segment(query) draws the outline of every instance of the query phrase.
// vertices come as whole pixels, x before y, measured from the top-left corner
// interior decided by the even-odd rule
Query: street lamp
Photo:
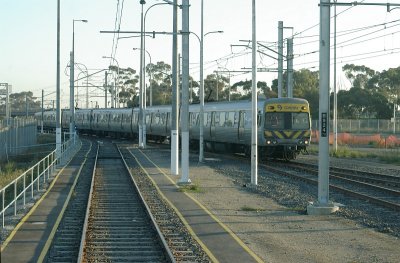
[[[140,0],[141,8],[141,32],[140,37],[141,41],[140,48],[140,63],[139,84],[140,82],[139,89],[139,99],[140,103],[139,108],[139,147],[144,148],[145,148],[146,137],[145,134],[146,133],[145,128],[144,114],[143,105],[144,107],[143,98],[143,92],[144,88],[143,85],[144,81],[143,70],[144,58],[143,54],[144,42],[144,31],[143,10],[143,6],[147,3],[143,0]]]
[[[149,106],[152,106],[152,82],[151,75],[150,73],[149,80],[150,93],[149,95],[150,99],[149,97]],[[151,65],[152,63],[152,59],[150,54],[145,48],[144,52],[145,51],[149,57],[150,63]],[[140,48],[133,48],[133,50],[140,50]]]
[[[119,104],[119,73],[120,69],[118,61],[113,57],[105,56],[101,57],[111,59],[116,62],[117,66],[117,80],[114,79],[114,83],[115,81],[117,85],[114,85],[114,89],[113,89],[111,94],[112,96],[111,105],[112,103],[111,107],[114,107],[115,102],[115,95],[117,95],[116,97],[117,97],[116,99],[118,107],[118,109],[120,105]],[[115,92],[115,86],[117,90],[116,91],[118,92]]]
[[[203,35],[203,18],[201,21],[201,39],[196,33],[192,32],[189,32],[194,35],[195,35],[198,40],[200,44],[200,92],[199,96],[200,104],[200,129],[199,134],[200,132],[199,145],[199,162],[203,162],[204,160],[204,126],[203,128],[204,122],[204,87],[203,66],[204,62],[203,61],[203,51],[204,37],[209,34],[218,33],[222,33],[224,32],[220,30],[216,31],[210,31]],[[203,17],[203,0],[201,4],[201,6],[202,13],[201,17]]]
[[[148,11],[153,7],[159,5],[163,5],[167,4],[169,5],[173,5],[172,1],[164,0],[164,3],[157,3],[150,6],[146,11],[143,17],[143,5],[147,3],[143,0],[140,0],[141,8],[141,36],[140,59],[140,92],[139,100],[140,98],[139,128],[139,147],[146,148],[146,128],[145,117],[146,99],[145,101],[146,90],[144,84],[145,74],[145,70],[142,68],[145,67],[145,58],[144,54],[145,46],[145,40],[144,36],[145,32],[145,22]]]
[[[70,54],[70,111],[71,115],[70,120],[70,128],[69,130],[71,135],[74,134],[75,130],[75,123],[74,125],[75,120],[74,116],[75,112],[74,101],[74,41],[74,35],[75,29],[74,31],[75,26],[75,22],[83,22],[87,24],[88,20],[77,20],[73,19],[73,29],[72,46],[72,50]]]
[[[203,9],[203,0],[201,0],[201,37],[200,37],[196,34],[194,32],[190,32],[192,33],[196,36],[199,41],[200,45],[200,125],[199,152],[199,162],[203,162],[204,160],[204,126],[203,128],[204,122],[204,88],[203,67],[203,51],[204,37],[209,34],[218,33],[222,33],[224,32],[220,30],[218,31],[211,31],[204,34],[203,31],[204,26],[203,25],[203,20],[204,14]]]

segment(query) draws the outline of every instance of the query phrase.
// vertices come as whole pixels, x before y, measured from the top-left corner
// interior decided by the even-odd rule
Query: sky
[[[87,68],[90,74],[106,68],[117,61],[121,68],[131,67],[139,72],[139,51],[132,49],[140,47],[140,37],[118,38],[112,34],[99,33],[102,31],[113,31],[120,22],[120,31],[140,31],[140,16],[141,6],[138,0],[61,0],[61,89],[62,107],[67,107],[69,102],[69,53],[72,48],[72,19],[86,19],[89,23],[75,22],[75,62],[79,63],[75,73],[75,77],[84,77],[81,71]],[[55,97],[56,83],[56,44],[57,0],[0,0],[0,83],[12,84],[12,92],[33,91],[35,96],[39,97],[44,89],[46,107],[50,107]],[[343,64],[350,63],[366,66],[378,71],[399,66],[400,56],[400,8],[387,12],[386,7],[374,6],[358,6],[351,8],[343,6],[337,6],[337,55],[338,83],[341,88],[348,88],[349,84],[341,70]],[[231,83],[251,78],[251,73],[233,73],[251,67],[251,50],[246,46],[251,37],[252,0],[204,0],[204,33],[222,29],[222,34],[208,34],[204,39],[204,76],[219,70],[230,71]],[[318,71],[319,0],[279,0],[272,1],[256,0],[257,40],[272,49],[276,49],[278,34],[278,21],[283,21],[285,27],[293,27],[284,30],[284,38],[294,35],[294,70],[305,68],[314,71]],[[166,4],[151,7],[146,15],[146,31],[172,31],[172,6]],[[151,56],[152,63],[163,61],[171,65],[172,57],[172,37],[168,35],[158,35],[154,38],[146,38],[146,49]],[[190,35],[190,75],[199,81],[199,42],[195,35]],[[190,0],[190,31],[200,35],[200,0]],[[257,56],[258,68],[277,68],[276,55],[271,51],[265,50]],[[97,101],[102,108],[104,103],[103,93],[95,87],[89,88],[90,106]],[[257,73],[257,81],[266,81],[269,86],[277,76],[276,72]],[[85,88],[78,87],[76,93],[79,108],[85,106]],[[88,81],[93,85],[102,85],[104,78],[104,72],[92,76]],[[145,11],[155,3],[162,3],[162,0],[147,0],[144,6]],[[333,17],[331,23],[331,45],[333,45]],[[101,58],[114,55],[115,60]],[[373,3],[385,3],[388,1],[376,0]],[[133,36],[131,34],[120,34],[119,37]],[[333,66],[333,47],[330,61]],[[177,28],[181,29],[181,18]],[[79,81],[78,86],[86,85]],[[334,7],[330,14],[334,15]],[[150,62],[147,55],[146,62]],[[347,0],[340,2],[353,2]]]

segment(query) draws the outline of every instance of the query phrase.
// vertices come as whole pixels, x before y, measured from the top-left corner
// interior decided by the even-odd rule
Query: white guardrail
[[[10,183],[0,190],[1,200],[1,206],[2,228],[5,228],[5,220],[6,212],[14,205],[14,216],[16,216],[19,204],[25,208],[26,202],[26,195],[30,193],[31,199],[34,200],[34,194],[38,192],[50,178],[54,173],[56,166],[63,163],[71,157],[75,152],[80,144],[79,138],[76,144],[74,144],[74,140],[70,139],[61,145],[61,153],[60,158],[56,159],[56,150],[53,151]]]

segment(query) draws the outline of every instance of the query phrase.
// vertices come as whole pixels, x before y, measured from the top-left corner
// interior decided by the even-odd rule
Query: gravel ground
[[[315,201],[317,194],[316,188],[302,183],[292,182],[288,178],[272,175],[259,168],[259,186],[255,189],[250,186],[250,165],[237,160],[209,158],[204,164],[197,163],[197,155],[191,155],[190,177],[192,182],[200,187],[200,192],[190,194],[194,196],[234,232],[258,255],[266,262],[399,262],[400,254],[399,248],[400,244],[400,218],[398,214],[388,213],[381,209],[364,205],[360,202],[354,201],[341,208],[339,212],[326,216],[310,216],[305,213],[307,204],[311,201]],[[149,151],[145,151],[157,162],[157,158],[169,158],[169,152]],[[332,201],[341,202],[346,201],[343,197],[335,194],[331,194]],[[181,177],[173,176],[176,181]]]

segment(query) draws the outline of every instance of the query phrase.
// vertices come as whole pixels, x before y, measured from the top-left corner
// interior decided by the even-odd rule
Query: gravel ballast
[[[389,213],[393,218],[385,218],[385,213],[374,207],[364,205],[360,202],[353,201],[340,209],[337,213],[326,216],[314,216],[306,215],[306,207],[309,202],[315,201],[317,194],[316,187],[297,182],[291,182],[290,179],[271,174],[259,167],[259,184],[256,189],[250,186],[250,176],[251,172],[249,163],[223,157],[209,158],[202,164],[198,163],[198,155],[190,155],[190,180],[199,187],[199,191],[190,193],[226,225],[252,250],[266,262],[399,262],[400,254],[399,248],[400,244],[400,217]],[[149,155],[155,163],[170,156],[169,150],[149,149],[144,152]],[[339,202],[347,201],[344,197],[336,194],[331,194],[332,201]],[[171,176],[176,182],[181,176]]]

